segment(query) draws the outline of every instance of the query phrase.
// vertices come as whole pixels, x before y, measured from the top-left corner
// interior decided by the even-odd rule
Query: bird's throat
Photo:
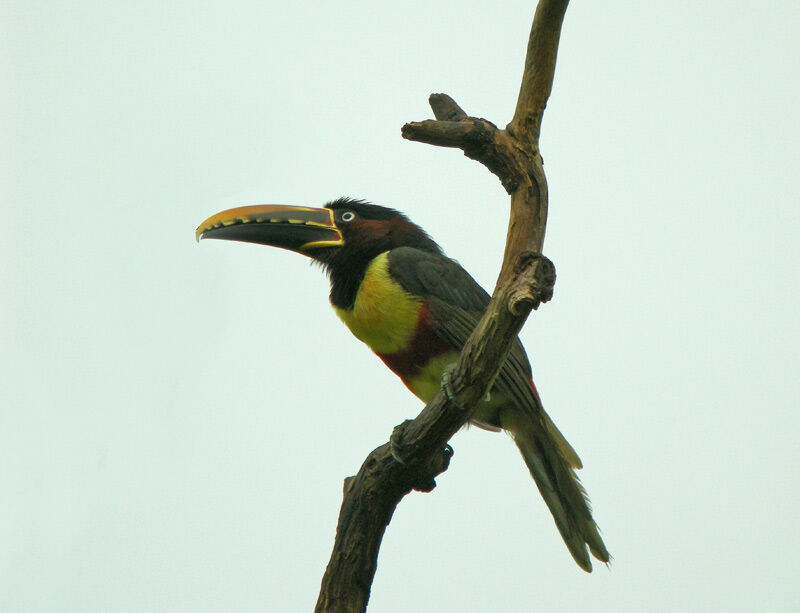
[[[388,269],[388,252],[384,252],[375,258],[368,264],[361,280],[357,285],[352,305],[348,308],[343,308],[332,301],[335,312],[356,337],[365,343],[378,354],[390,354],[406,349],[415,335],[422,303],[420,299],[406,292],[391,276]]]
[[[335,311],[355,336],[369,346],[384,362],[390,369],[398,375],[417,397],[427,402],[438,388],[441,372],[445,365],[457,359],[457,353],[434,333],[431,313],[422,299],[406,292],[389,274],[388,251],[372,260],[366,270],[350,309],[334,307]]]

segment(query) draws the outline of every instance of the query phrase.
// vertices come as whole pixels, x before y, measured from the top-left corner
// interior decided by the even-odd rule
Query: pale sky
[[[255,245],[194,240],[194,228],[209,215],[230,206],[259,203],[320,204],[345,194],[401,209],[425,228],[488,289],[494,285],[505,236],[508,200],[495,176],[457,152],[408,142],[399,137],[404,122],[429,118],[428,94],[448,92],[469,112],[505,126],[513,113],[534,3],[331,2],[9,2],[2,4],[2,262],[2,384],[0,392],[0,610],[10,612],[311,611],[331,549],[344,476],[355,473],[366,454],[422,407],[393,374],[341,325],[328,305],[325,276],[297,254]],[[545,251],[559,271],[554,300],[535,313],[521,333],[545,407],[584,460],[582,476],[614,563],[587,576],[575,565],[511,440],[473,428],[454,437],[455,457],[433,494],[412,494],[400,504],[383,542],[370,608],[373,612],[440,611],[797,611],[800,607],[798,572],[800,472],[799,284],[800,231],[800,5],[796,2],[591,2],[574,0],[568,11],[541,142],[552,196]]]

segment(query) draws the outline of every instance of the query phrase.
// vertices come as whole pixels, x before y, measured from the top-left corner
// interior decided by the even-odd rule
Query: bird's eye
[[[353,220],[355,218],[355,214],[351,211],[345,211],[341,216],[341,220],[345,222],[349,222]]]

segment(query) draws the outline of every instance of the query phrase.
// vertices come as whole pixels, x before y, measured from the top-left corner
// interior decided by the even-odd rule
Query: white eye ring
[[[341,217],[342,221],[346,222],[350,222],[351,221],[355,218],[355,214],[353,212],[349,211],[345,211],[342,215]]]

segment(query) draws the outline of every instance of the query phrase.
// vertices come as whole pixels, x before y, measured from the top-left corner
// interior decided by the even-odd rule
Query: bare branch
[[[444,147],[459,148],[463,150],[464,155],[483,164],[500,179],[504,187],[509,194],[513,193],[525,179],[527,170],[510,142],[506,131],[498,129],[493,123],[481,118],[464,116],[460,121],[450,121],[428,120],[405,124],[401,129],[402,136],[406,139]]]
[[[541,0],[538,4],[529,38],[524,71],[514,116],[507,129],[521,139],[526,139],[538,149],[538,143],[542,116],[552,89],[560,32],[568,0]]]
[[[435,485],[434,477],[448,468],[452,450],[448,445],[427,458],[426,464],[402,465],[392,458],[388,442],[370,453],[356,476],[345,479],[343,503],[341,507],[337,529],[337,544],[323,579],[316,612],[360,612],[366,609],[370,586],[376,569],[378,552],[385,529],[401,499],[414,488],[420,491],[431,491]]]
[[[462,120],[457,121],[433,120],[427,120],[405,124],[401,129],[402,136],[406,139],[444,147],[465,148],[480,141],[491,142],[493,132],[497,130],[496,126],[488,122],[484,126],[480,120],[466,117]]]
[[[449,95],[440,93],[429,95],[429,103],[434,113],[436,119],[442,121],[458,121],[466,118],[467,114],[461,108]]]

